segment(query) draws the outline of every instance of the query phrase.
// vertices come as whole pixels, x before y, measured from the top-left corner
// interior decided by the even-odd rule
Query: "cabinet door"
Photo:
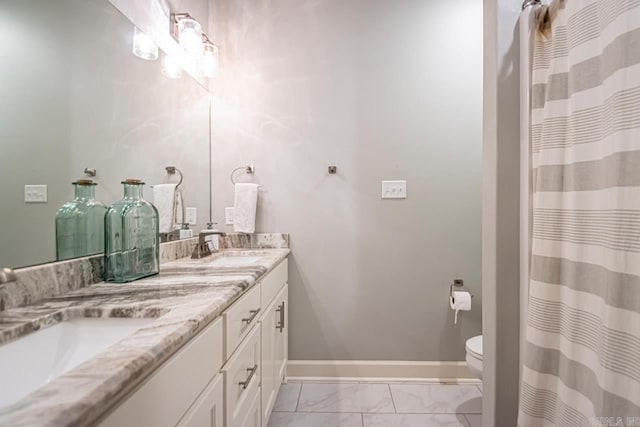
[[[275,339],[275,355],[274,359],[275,363],[275,388],[276,396],[279,389],[280,385],[286,376],[286,371],[288,360],[288,332],[289,328],[288,313],[289,306],[288,297],[288,284],[284,287],[276,299],[276,305],[278,309],[276,316],[277,327]]]
[[[224,388],[223,377],[220,373],[207,387],[203,393],[180,421],[176,427],[223,427],[223,396]]]
[[[276,384],[275,380],[276,374],[275,356],[276,348],[275,349],[277,331],[276,326],[278,315],[276,311],[277,306],[275,301],[268,308],[262,320],[261,325],[262,353],[262,390],[261,407],[263,423],[265,427],[276,399]]]

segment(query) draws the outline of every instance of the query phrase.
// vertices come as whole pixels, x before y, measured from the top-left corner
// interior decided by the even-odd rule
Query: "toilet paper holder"
[[[471,296],[472,299],[474,296],[470,291],[465,288],[464,287],[464,283],[463,279],[454,279],[454,281],[450,286],[450,298],[454,299],[453,298],[454,287],[456,291],[468,291]]]

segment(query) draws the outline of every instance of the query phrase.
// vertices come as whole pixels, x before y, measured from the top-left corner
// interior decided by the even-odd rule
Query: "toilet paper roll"
[[[470,293],[466,291],[454,291],[452,296],[450,298],[450,305],[451,309],[455,311],[454,320],[454,324],[457,324],[457,320],[459,311],[471,311],[471,301],[472,297]]]

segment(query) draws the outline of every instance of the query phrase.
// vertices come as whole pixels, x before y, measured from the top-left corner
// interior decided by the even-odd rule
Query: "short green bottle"
[[[104,249],[104,217],[108,207],[95,199],[95,187],[98,185],[91,180],[79,180],[73,183],[75,196],[73,200],[66,203],[58,209],[55,219],[56,241],[56,252],[57,260],[63,260],[102,253]]]
[[[149,202],[143,199],[143,189],[144,183],[136,179],[128,179],[122,182],[124,189],[124,198],[110,206],[104,218],[105,228],[105,280],[109,282],[124,283],[132,281],[159,273],[159,219],[157,209]]]

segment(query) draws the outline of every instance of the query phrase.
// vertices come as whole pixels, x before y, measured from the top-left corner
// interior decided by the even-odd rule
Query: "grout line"
[[[338,411],[314,411],[308,412],[304,411],[302,412],[296,412],[299,414],[353,414],[361,414],[361,413],[362,412],[352,411],[344,411],[346,412]],[[392,415],[394,414],[389,412],[381,413],[365,413],[367,412],[363,413],[362,414],[385,415]],[[293,412],[288,412],[291,413]]]
[[[483,390],[481,389],[479,385],[476,385],[476,388],[481,392],[479,393],[483,394]]]
[[[364,427],[364,415],[363,413],[359,414],[361,415],[361,419],[362,427]]]
[[[471,413],[449,412],[400,412],[396,413],[390,412],[364,412],[361,414],[374,415],[457,415],[461,416],[474,415],[483,415],[480,413]],[[325,410],[323,411],[301,411],[295,413],[304,414],[357,414],[362,412],[348,411],[334,411]],[[273,412],[286,413],[294,413],[289,411],[275,411]]]
[[[398,413],[396,405],[394,400],[392,391],[390,387],[390,384],[387,383],[387,385],[390,395],[392,403],[394,408],[394,412],[397,414]]]
[[[298,409],[300,401],[302,390],[303,386],[304,388],[304,383],[305,382],[301,383],[297,398],[296,405],[294,412],[298,412]]]
[[[473,415],[483,415],[480,413],[471,413],[449,412],[398,412],[397,415],[456,415],[460,416]],[[392,415],[395,413],[387,412],[366,412],[363,414],[376,415]],[[351,412],[321,412],[324,413],[353,413]],[[317,411],[312,413],[318,413]]]

